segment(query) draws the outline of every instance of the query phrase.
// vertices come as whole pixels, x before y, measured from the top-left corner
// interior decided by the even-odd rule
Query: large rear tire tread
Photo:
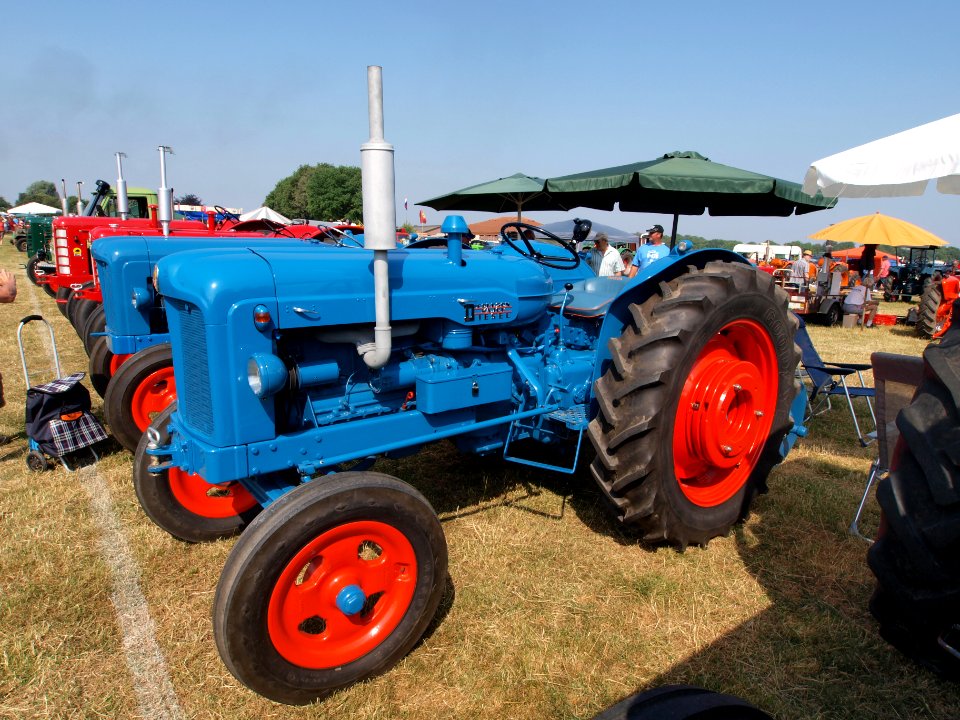
[[[938,645],[937,638],[960,623],[960,437],[960,327],[951,327],[940,345],[929,345],[924,353],[924,378],[912,403],[897,416],[900,437],[889,477],[878,485],[877,498],[882,510],[880,535],[868,553],[868,562],[879,583],[869,609],[879,622],[881,635],[906,655],[948,679],[960,680],[960,662]]]
[[[923,337],[932,338],[936,329],[936,316],[942,295],[940,285],[931,283],[925,290],[920,300],[918,308],[918,320],[915,327],[918,333]]]
[[[588,428],[597,456],[590,469],[623,524],[639,533],[644,540],[678,546],[702,545],[726,533],[747,514],[754,495],[766,492],[766,476],[781,459],[779,444],[792,425],[789,409],[799,389],[794,375],[800,356],[793,340],[798,322],[787,310],[787,296],[768,276],[749,266],[735,263],[711,262],[703,270],[690,266],[687,273],[668,283],[661,283],[660,290],[641,305],[630,306],[631,319],[621,336],[610,341],[611,363],[594,388],[599,411]],[[729,499],[707,508],[687,500],[676,478],[672,442],[681,391],[700,352],[729,322],[754,321],[764,328],[775,351],[778,377],[767,380],[777,385],[774,418],[748,477]]]
[[[214,635],[219,653],[229,671],[250,689],[272,700],[296,705],[314,702],[340,688],[382,674],[402,659],[420,640],[436,613],[447,583],[447,547],[440,523],[426,499],[410,486],[390,476],[369,472],[346,472],[309,482],[291,490],[258,516],[238,540],[226,562],[215,594],[213,613]],[[341,527],[370,522],[387,525],[402,534],[415,556],[416,581],[400,623],[385,630],[381,641],[340,664],[327,664],[320,655],[314,668],[284,658],[267,622],[271,599],[281,586],[280,577],[304,547]],[[308,600],[315,614],[337,611],[320,603],[319,590],[313,589]],[[310,637],[283,637],[284,647],[300,642],[309,650]],[[376,602],[388,607],[395,601],[389,588]],[[309,565],[320,567],[327,561],[323,555]],[[336,643],[339,638],[331,637],[328,642]],[[368,593],[377,588],[362,588]]]

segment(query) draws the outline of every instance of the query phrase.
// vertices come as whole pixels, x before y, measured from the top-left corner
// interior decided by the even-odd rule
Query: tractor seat
[[[624,283],[623,279],[592,277],[575,283],[569,294],[569,298],[564,310],[564,316],[571,317],[598,317],[606,314],[613,299],[623,291]],[[558,311],[563,303],[564,291],[554,293],[550,307]]]

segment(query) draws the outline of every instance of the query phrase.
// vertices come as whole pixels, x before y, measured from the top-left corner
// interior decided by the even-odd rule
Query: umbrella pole
[[[678,222],[679,214],[675,213],[673,217],[672,231],[671,236],[671,240],[670,244],[671,250],[675,245],[677,236]]]

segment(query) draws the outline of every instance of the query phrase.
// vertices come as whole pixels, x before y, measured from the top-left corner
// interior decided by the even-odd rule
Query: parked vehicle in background
[[[884,299],[888,301],[901,301],[908,302],[915,296],[921,296],[929,285],[933,274],[937,268],[935,259],[936,247],[897,248],[897,256],[904,260],[891,265],[890,272],[883,285]]]

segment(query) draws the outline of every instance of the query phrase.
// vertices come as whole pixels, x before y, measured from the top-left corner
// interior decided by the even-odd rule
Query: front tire
[[[337,689],[386,672],[413,648],[435,615],[444,590],[447,573],[447,548],[440,523],[428,502],[415,489],[390,476],[368,472],[346,472],[306,483],[283,496],[258,517],[240,538],[228,558],[216,592],[213,616],[215,641],[225,665],[244,685],[273,701],[302,705],[321,698]]]
[[[116,369],[107,386],[104,398],[104,413],[113,434],[119,443],[131,452],[135,452],[142,434],[157,415],[176,399],[176,392],[170,344],[162,344],[147,348],[135,354]]]
[[[133,471],[134,488],[142,509],[155,524],[176,538],[191,543],[206,542],[239,534],[256,516],[262,508],[250,493],[239,483],[234,482],[221,485],[211,485],[198,475],[171,468],[160,473],[150,473],[151,456],[146,453],[149,439],[144,433],[135,452]],[[158,434],[160,447],[169,443],[168,423],[177,406],[173,402],[155,420],[151,426]]]
[[[619,338],[610,341],[612,363],[594,385],[599,412],[588,428],[597,456],[590,469],[621,520],[648,541],[665,542],[682,548],[689,544],[703,545],[726,532],[747,513],[754,494],[766,491],[766,476],[780,460],[779,444],[791,426],[790,407],[798,389],[794,375],[799,357],[793,341],[797,322],[787,310],[787,296],[768,275],[737,263],[713,262],[660,286],[660,292],[630,309],[632,319]]]

